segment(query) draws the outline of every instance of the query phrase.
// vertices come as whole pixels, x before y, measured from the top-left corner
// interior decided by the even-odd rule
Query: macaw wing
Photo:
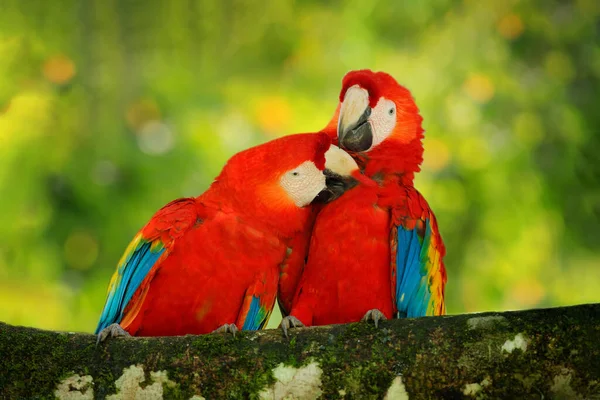
[[[267,324],[274,306],[277,293],[277,276],[267,276],[264,274],[260,278],[256,280],[254,284],[249,287],[246,291],[236,324],[242,330],[260,330]]]
[[[249,302],[245,302],[245,306],[241,312],[245,312],[245,316],[243,319],[242,330],[261,330],[268,322],[274,305],[271,305],[266,304],[261,297],[255,296],[250,296]]]
[[[392,263],[392,293],[399,318],[439,315],[445,314],[444,290],[446,281],[446,273],[443,261],[445,250],[437,225],[435,217],[424,199],[417,191],[408,191],[407,202],[407,207],[393,212],[393,219],[391,235]]]
[[[141,233],[138,233],[128,247],[110,281],[106,302],[96,329],[96,334],[113,323],[120,323],[123,319],[124,311],[134,294],[165,251],[164,245],[160,239],[150,241],[143,238]]]
[[[117,268],[110,281],[106,301],[96,330],[96,334],[113,323],[119,323],[125,329],[137,314],[144,299],[150,282],[161,262],[166,257],[176,238],[180,237],[191,226],[198,220],[195,199],[178,199],[166,205],[155,214],[150,221],[132,240],[118,264]]]

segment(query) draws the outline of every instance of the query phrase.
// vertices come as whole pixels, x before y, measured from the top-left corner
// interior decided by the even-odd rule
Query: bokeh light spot
[[[464,86],[465,91],[467,92],[472,99],[480,103],[486,103],[493,97],[495,90],[493,83],[486,75],[480,74],[472,74],[466,79]]]
[[[81,270],[85,270],[91,267],[97,259],[98,253],[98,244],[96,239],[89,232],[81,231],[73,231],[68,237],[64,245],[64,253],[67,264],[72,268]]]
[[[43,75],[51,82],[57,84],[66,84],[76,75],[76,68],[74,63],[71,59],[64,55],[55,55],[46,60],[43,66]]]
[[[137,135],[138,141],[138,145],[142,152],[152,155],[161,155],[167,153],[173,148],[175,140],[173,132],[168,125],[159,121],[150,121],[143,126]]]
[[[244,149],[248,147],[253,143],[254,137],[254,133],[250,124],[243,114],[236,112],[232,112],[225,114],[218,127],[218,135],[224,147],[233,153]]]
[[[284,133],[288,125],[292,119],[292,111],[287,99],[281,96],[270,96],[259,100],[256,105],[255,112],[258,123],[262,131],[270,135],[277,136]]]
[[[443,141],[433,138],[428,138],[425,142],[425,154],[424,159],[423,168],[436,172],[441,170],[447,166],[450,160],[450,153],[447,146]]]
[[[524,29],[523,22],[519,15],[513,14],[508,14],[499,20],[497,27],[498,31],[501,35],[507,39],[514,39],[518,37],[523,33]]]
[[[0,114],[0,155],[15,146],[24,143],[34,137],[39,136],[41,131],[50,124],[50,116],[53,104],[50,96],[44,93],[34,92],[24,92],[14,96],[11,100],[10,108],[3,114]],[[35,127],[39,129],[31,129]]]
[[[466,135],[472,135],[481,118],[481,112],[479,107],[465,96],[448,96],[446,99],[446,112],[451,128],[462,131],[461,134]]]

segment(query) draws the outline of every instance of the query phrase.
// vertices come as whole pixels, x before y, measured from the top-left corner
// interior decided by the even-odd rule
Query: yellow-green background
[[[389,72],[412,91],[425,119],[425,163],[416,183],[435,210],[448,251],[448,313],[544,307],[600,301],[600,4],[597,0],[419,1],[313,1],[171,0],[72,0],[46,1],[0,0],[0,321],[55,329],[93,331],[103,305],[106,286],[116,263],[131,238],[159,207],[177,197],[201,194],[232,153],[277,136],[295,132],[318,130],[326,124],[335,108],[341,78],[347,70],[367,67]]]

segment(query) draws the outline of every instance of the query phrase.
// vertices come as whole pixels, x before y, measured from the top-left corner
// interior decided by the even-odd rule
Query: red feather
[[[223,325],[235,323],[239,329],[258,329],[265,324],[274,305],[280,278],[280,268],[286,266],[282,274],[284,291],[294,291],[288,285],[295,285],[303,266],[309,233],[314,216],[311,207],[299,207],[283,191],[279,182],[283,173],[309,160],[322,170],[325,163],[324,153],[329,148],[331,140],[326,134],[306,134],[287,136],[239,153],[232,157],[208,190],[200,197],[175,200],[158,211],[136,237],[128,249],[111,282],[108,298],[100,328],[118,322],[129,334],[147,336],[197,334],[210,332]],[[144,275],[135,275],[141,282],[136,289],[131,277],[139,266],[150,259],[154,263],[142,265],[150,270]],[[123,295],[123,287],[135,291],[129,301]],[[163,251],[153,258],[151,249],[156,247]]]
[[[399,226],[409,230],[415,229],[422,239],[428,222],[431,226],[432,238],[428,249],[422,251],[426,256],[427,277],[423,281],[431,292],[434,314],[444,314],[444,288],[446,281],[446,272],[442,260],[445,250],[433,213],[425,200],[413,186],[414,173],[419,171],[423,156],[421,115],[409,91],[397,83],[394,78],[385,73],[362,70],[349,72],[344,78],[339,98],[343,101],[348,88],[357,85],[369,91],[369,107],[374,107],[382,96],[396,103],[398,120],[394,131],[379,145],[366,152],[352,154],[362,168],[365,175],[375,181],[370,183],[363,181],[334,202],[325,206],[319,214],[315,223],[309,249],[308,261],[294,297],[291,314],[307,325],[316,325],[359,321],[370,309],[378,309],[389,319],[398,311],[396,295],[396,254],[399,246],[409,246],[405,243],[398,243],[396,235]],[[333,117],[324,130],[335,141],[341,102]]]
[[[369,309],[378,308],[390,319],[393,313],[390,276],[389,229],[389,211],[377,206],[377,188],[364,185],[359,185],[328,205],[320,212],[314,227],[307,264],[297,291],[291,314],[307,325],[318,325],[358,321]]]
[[[272,309],[275,297],[279,272],[278,267],[285,256],[286,246],[285,241],[257,224],[247,222],[236,213],[215,209],[198,200],[196,204],[196,213],[186,220],[189,228],[175,243],[154,274],[147,277],[141,288],[147,288],[144,296],[140,295],[141,305],[137,306],[135,301],[130,302],[129,308],[136,307],[137,314],[125,328],[130,334],[147,336],[197,334],[210,332],[223,324],[237,322],[238,328],[242,329],[243,321],[238,318],[248,288],[262,283],[262,291],[268,298],[263,301]],[[184,223],[179,214],[172,213],[173,223]]]

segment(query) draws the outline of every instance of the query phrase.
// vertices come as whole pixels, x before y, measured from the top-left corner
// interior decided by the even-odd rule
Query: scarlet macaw
[[[208,333],[215,330],[234,333],[238,330],[256,330],[266,325],[274,304],[278,288],[281,264],[285,266],[292,282],[304,265],[306,245],[301,240],[312,221],[313,213],[310,204],[316,199],[331,200],[342,193],[351,173],[359,171],[357,165],[349,155],[332,144],[328,134],[292,134],[243,151],[231,158],[208,190],[198,197],[177,199],[160,209],[133,239],[119,263],[110,283],[106,301],[96,332],[100,341],[109,336],[129,335],[154,336]]]
[[[363,180],[336,201],[325,205],[318,215],[312,232],[307,263],[295,294],[290,315],[284,318],[281,325],[285,335],[290,327],[354,322],[361,320],[372,320],[377,324],[382,319],[445,314],[444,291],[447,278],[443,260],[445,249],[434,215],[423,196],[413,187],[414,173],[419,171],[423,155],[421,117],[410,92],[387,73],[360,70],[350,72],[344,77],[337,110],[325,131],[353,156],[371,183]]]

